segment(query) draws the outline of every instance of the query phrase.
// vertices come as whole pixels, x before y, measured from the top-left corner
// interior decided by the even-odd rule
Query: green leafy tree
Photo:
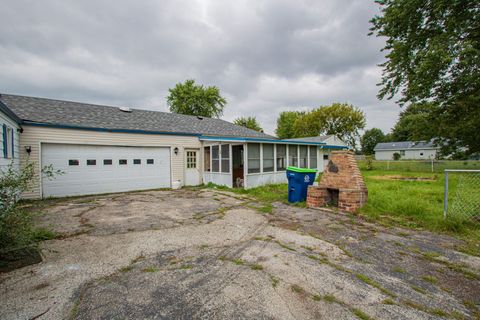
[[[258,122],[255,117],[238,117],[240,118],[236,118],[233,122],[234,124],[242,126],[256,131],[263,132],[263,130],[259,123]]]
[[[194,80],[190,79],[185,81],[184,83],[177,83],[173,89],[169,89],[169,94],[167,97],[167,103],[171,112],[181,114],[219,118],[223,113],[227,101],[221,96],[218,88],[214,86],[205,87],[202,85],[196,85]]]
[[[480,151],[480,139],[478,139],[478,130],[480,123],[480,8],[478,0],[375,0],[380,6],[381,13],[372,19],[371,34],[386,38],[386,45],[381,51],[385,51],[387,60],[382,64],[383,70],[379,98],[392,98],[400,93],[400,104],[431,102],[439,107],[433,112],[438,121],[435,125],[437,130],[431,134],[452,145],[467,147],[469,153]]]
[[[285,111],[280,113],[279,117],[277,119],[277,127],[275,131],[278,138],[283,139],[294,138],[296,137],[294,128],[294,124],[297,119],[305,114],[305,112],[297,111]]]
[[[420,103],[418,104],[410,104],[405,110],[401,112],[398,120],[392,130],[392,138],[396,141],[412,141],[429,140],[436,135],[438,129],[436,113],[438,108],[433,103]]]
[[[295,121],[294,126],[295,135],[299,137],[316,136],[324,134],[329,134],[336,135],[354,149],[356,146],[356,140],[359,135],[359,131],[365,127],[366,122],[364,113],[359,109],[350,104],[340,103],[334,103],[330,106],[322,106],[307,113]]]
[[[373,155],[375,146],[379,143],[384,142],[385,138],[385,134],[383,133],[381,129],[375,128],[371,128],[373,129],[366,130],[360,140],[362,151],[365,155]]]

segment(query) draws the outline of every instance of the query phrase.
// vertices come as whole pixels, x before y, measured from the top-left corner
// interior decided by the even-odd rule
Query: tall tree
[[[385,141],[385,135],[381,129],[375,128],[371,128],[373,129],[366,130],[362,136],[360,140],[362,151],[365,155],[371,155],[374,153],[374,149],[377,144]]]
[[[418,104],[412,104],[402,111],[397,122],[392,129],[392,138],[396,141],[411,141],[428,140],[436,135],[438,131],[438,119],[435,117],[438,107],[431,103],[420,103]]]
[[[297,111],[285,111],[280,113],[279,117],[277,119],[277,127],[275,131],[278,138],[282,139],[295,138],[294,124],[297,119],[305,114],[305,112]]]
[[[233,122],[234,124],[242,126],[256,131],[263,132],[263,130],[262,128],[255,117],[238,117],[240,118],[236,118]]]
[[[300,137],[315,136],[323,134],[332,134],[336,135],[350,146],[356,149],[356,140],[359,135],[359,130],[364,129],[366,122],[365,115],[361,110],[349,104],[341,103],[334,103],[330,106],[323,106],[313,110],[300,117],[295,121],[294,126],[295,136]]]
[[[220,118],[223,113],[227,100],[221,96],[218,88],[214,86],[205,87],[202,85],[196,85],[194,80],[190,79],[182,83],[177,83],[174,88],[169,89],[169,94],[167,97],[167,103],[171,112],[181,114]]]
[[[385,51],[387,60],[382,64],[383,70],[379,98],[391,98],[400,93],[400,105],[423,102],[432,102],[438,106],[434,116],[439,122],[436,126],[437,130],[433,135],[441,138],[444,142],[454,145],[464,145],[470,153],[480,152],[480,140],[477,135],[480,123],[480,4],[477,0],[375,0],[380,6],[381,13],[372,19],[371,33],[386,38],[386,45],[381,51]]]

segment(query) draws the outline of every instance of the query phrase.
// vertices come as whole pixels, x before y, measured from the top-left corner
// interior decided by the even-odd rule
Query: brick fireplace
[[[353,151],[335,151],[331,153],[330,160],[322,175],[321,180],[318,186],[309,186],[307,197],[307,207],[319,207],[332,206],[337,207],[343,211],[354,212],[365,204],[367,200],[368,192],[364,181],[354,157]]]

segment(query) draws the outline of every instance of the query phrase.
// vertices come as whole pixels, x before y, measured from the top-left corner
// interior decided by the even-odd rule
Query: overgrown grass
[[[445,232],[461,238],[467,242],[457,250],[473,255],[480,256],[480,224],[469,220],[449,219],[443,220],[444,175],[440,173],[396,171],[362,170],[368,190],[368,202],[358,213],[366,217],[369,221],[380,223],[386,226],[400,226],[416,229],[420,228],[436,232]],[[215,186],[218,188],[250,196],[265,204],[270,204],[277,201],[287,203],[288,188],[287,184],[273,184],[250,189],[233,189]],[[454,191],[458,182],[458,176],[450,175],[450,201],[454,196]],[[432,180],[418,180],[412,181],[391,179],[387,176],[414,177],[428,178]],[[265,211],[269,212],[271,207],[266,207]],[[304,206],[305,202],[297,205]],[[480,188],[478,190],[480,198]]]
[[[428,229],[432,231],[448,232],[463,236],[478,244],[480,240],[480,226],[469,220],[463,220],[449,218],[444,221],[443,214],[444,178],[443,174],[419,173],[411,173],[373,170],[363,172],[369,193],[367,204],[359,212],[373,221],[378,221],[388,225],[401,225],[407,227]],[[430,178],[433,180],[419,180],[415,181],[395,180],[387,179],[392,175],[404,177],[414,177]],[[455,190],[458,181],[456,176],[452,175],[450,179],[450,190]],[[454,193],[450,193],[450,198],[454,198]]]

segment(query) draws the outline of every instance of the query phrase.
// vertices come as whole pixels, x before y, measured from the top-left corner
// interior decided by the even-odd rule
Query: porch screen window
[[[277,149],[276,156],[277,167],[277,171],[284,171],[286,168],[286,145],[277,145],[276,148]]]
[[[204,150],[204,170],[205,172],[209,172],[211,171],[210,164],[210,147],[205,147]]]
[[[260,144],[256,143],[251,143],[253,144],[248,144],[248,173],[259,173],[260,171]]]
[[[299,145],[300,151],[300,165],[298,165],[302,168],[307,168],[308,152],[308,146],[302,145],[300,147]]]
[[[212,172],[219,172],[219,164],[220,166],[219,157],[219,147],[218,145],[214,145],[213,147],[212,145]]]
[[[272,144],[263,144],[263,172],[273,172],[274,170],[274,145]]]
[[[289,166],[298,166],[298,158],[297,149],[297,145],[289,145],[288,149],[289,153]]]
[[[312,169],[316,169],[317,167],[317,147],[315,146],[310,146],[310,168]]]
[[[223,145],[221,145],[221,171],[225,173],[229,173],[230,171],[230,154],[229,145],[227,144]]]

